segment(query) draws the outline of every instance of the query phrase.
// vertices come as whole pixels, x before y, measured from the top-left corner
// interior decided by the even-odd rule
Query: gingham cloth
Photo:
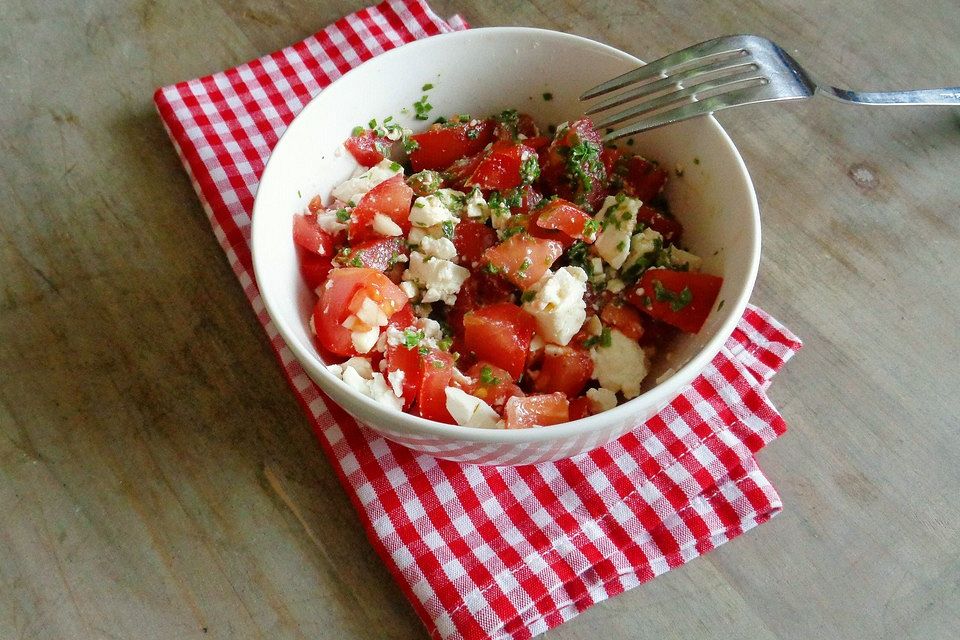
[[[785,431],[785,423],[763,393],[772,376],[801,346],[797,338],[762,310],[750,306],[726,346],[699,378],[664,410],[641,428],[598,450],[561,462],[514,468],[481,467],[447,462],[413,452],[357,425],[309,380],[269,320],[254,282],[249,245],[250,217],[259,177],[275,142],[299,110],[326,85],[360,62],[408,41],[468,27],[460,17],[442,21],[422,0],[392,0],[347,16],[299,43],[239,67],[157,90],[154,102],[193,183],[216,235],[268,335],[279,360],[376,548],[434,639],[529,638],[555,626],[595,604],[687,562],[772,517],[781,510],[780,498],[753,458],[756,451]]]

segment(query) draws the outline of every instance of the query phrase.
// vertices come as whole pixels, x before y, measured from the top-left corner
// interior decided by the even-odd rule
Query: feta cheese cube
[[[649,361],[646,354],[637,342],[627,337],[617,329],[611,329],[610,334],[610,346],[595,346],[590,352],[594,365],[593,377],[599,382],[602,387],[614,393],[621,392],[627,400],[640,395],[640,386],[649,369]]]
[[[601,224],[601,230],[593,246],[602,259],[614,268],[619,269],[627,259],[630,250],[631,238],[637,223],[637,213],[642,203],[639,199],[619,196],[608,196],[594,219]]]
[[[614,294],[621,292],[625,287],[625,283],[618,278],[611,278],[607,283],[606,290]]]
[[[445,237],[436,238],[427,236],[421,240],[419,247],[421,253],[430,257],[454,261],[457,255],[457,251],[452,241]]]
[[[347,228],[346,224],[338,221],[336,212],[330,211],[317,212],[316,218],[318,226],[324,231],[331,235],[336,235]]]
[[[479,188],[474,188],[466,199],[465,210],[466,217],[482,222],[486,221],[490,217],[491,213],[490,209]]]
[[[416,284],[410,281],[402,281],[399,286],[410,299],[416,298],[419,294],[419,289]]]
[[[351,341],[355,349],[358,353],[363,354],[370,352],[376,344],[380,335],[380,326],[371,326],[368,330],[354,331],[351,332]]]
[[[401,165],[388,159],[384,159],[376,165],[339,185],[332,190],[331,194],[334,198],[355,207],[366,193],[379,184],[396,175],[402,175],[403,169]]]
[[[663,245],[663,239],[660,233],[648,227],[641,232],[632,236],[630,243],[630,249],[629,254],[623,265],[623,269],[629,269],[642,262],[640,269],[641,271],[656,263],[657,256]]]
[[[395,395],[399,398],[403,398],[403,386],[405,375],[405,371],[397,369],[399,370],[388,372],[387,379]]]
[[[579,267],[565,267],[552,274],[548,274],[536,287],[534,297],[523,304],[523,308],[535,318],[539,333],[546,341],[561,345],[567,345],[572,338],[580,329],[586,318],[586,304],[584,300],[586,290],[587,274]]]
[[[617,401],[616,394],[605,388],[602,387],[594,389],[589,389],[586,393],[587,398],[590,400],[593,413],[599,413],[613,408],[617,406]]]
[[[410,265],[403,275],[403,280],[412,281],[425,290],[422,299],[422,303],[431,303],[437,301],[442,301],[448,305],[453,305],[456,301],[456,295],[470,274],[468,270],[448,260],[426,256],[419,252],[411,252],[410,257]]]
[[[678,248],[674,245],[670,245],[665,252],[668,260],[670,264],[676,267],[685,267],[690,271],[699,271],[703,262],[699,256]]]
[[[343,382],[356,391],[396,410],[402,410],[403,401],[388,384],[381,372],[373,372],[369,359],[355,357],[339,365],[331,365],[327,367],[329,371],[340,378]]]
[[[485,428],[500,428],[500,417],[495,410],[482,400],[455,387],[447,387],[445,391],[446,397],[446,407],[458,425]]]
[[[445,222],[459,222],[458,213],[462,209],[463,193],[448,189],[440,189],[434,194],[418,197],[414,202],[409,215],[409,219],[413,226],[425,228],[440,225]]]
[[[383,236],[389,237],[402,236],[403,232],[400,226],[392,219],[388,216],[382,213],[375,214],[372,227],[375,232]]]

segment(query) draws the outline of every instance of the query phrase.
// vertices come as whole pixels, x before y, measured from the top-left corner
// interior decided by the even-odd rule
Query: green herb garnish
[[[480,377],[479,377],[481,384],[488,385],[497,385],[500,381],[499,377],[494,376],[491,367],[486,365],[481,368]]]
[[[542,95],[543,100],[546,101],[551,101],[553,98],[553,94],[550,92],[544,92]]]
[[[412,329],[406,329],[403,334],[403,344],[408,349],[415,347],[424,339],[425,335],[424,331],[416,331]]]
[[[611,330],[607,327],[603,327],[600,335],[596,336],[592,336],[586,340],[585,340],[583,344],[585,348],[590,348],[596,345],[602,347],[611,347],[612,341]]]
[[[452,241],[454,237],[454,228],[455,226],[453,220],[446,220],[441,223],[441,225],[444,237]]]
[[[658,280],[653,281],[655,300],[663,302],[669,302],[672,311],[677,312],[689,305],[692,301],[693,297],[692,293],[688,286],[685,286],[679,294],[669,290]]]
[[[421,99],[413,104],[415,111],[415,118],[418,120],[428,120],[428,113],[432,110],[432,106],[428,101],[428,95],[423,95]]]
[[[343,223],[347,222],[350,218],[350,213],[346,208],[342,208],[337,210],[335,215],[338,222]]]
[[[434,85],[430,83],[427,83],[422,86],[422,91],[426,92],[434,88]]]

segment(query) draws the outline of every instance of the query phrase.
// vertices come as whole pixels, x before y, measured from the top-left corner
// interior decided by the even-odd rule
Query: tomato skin
[[[450,354],[434,348],[420,358],[420,371],[419,390],[417,396],[417,413],[424,418],[450,424],[456,424],[446,407],[446,395],[445,390],[450,384],[454,371],[454,360]]]
[[[478,360],[488,362],[507,371],[512,380],[519,380],[523,373],[529,348],[536,326],[535,319],[518,306],[507,302],[484,306],[468,313],[463,317],[465,346],[477,356]]]
[[[392,177],[377,185],[364,195],[352,212],[349,224],[349,237],[352,242],[362,241],[369,238],[383,237],[373,231],[372,225],[375,215],[381,213],[388,216],[400,227],[405,235],[409,230],[411,225],[408,219],[414,192],[405,182],[402,174]]]
[[[405,293],[380,272],[365,268],[338,268],[330,271],[326,283],[320,287],[319,298],[313,312],[314,326],[318,340],[323,348],[334,354],[346,356],[357,355],[352,343],[350,330],[342,326],[343,321],[349,316],[361,293],[375,300],[388,318],[408,304],[408,299]]]
[[[382,272],[387,270],[395,261],[396,256],[405,255],[407,250],[406,244],[401,237],[392,237],[390,238],[377,238],[353,245],[349,260],[357,259],[363,267],[377,270]]]
[[[544,354],[542,366],[533,386],[534,390],[543,393],[561,392],[568,397],[573,397],[579,394],[590,379],[593,372],[593,361],[588,351],[576,347],[549,345]]]
[[[543,229],[556,230],[561,232],[572,240],[582,240],[589,244],[594,242],[597,233],[585,233],[585,225],[592,221],[593,217],[563,198],[558,198],[551,201],[542,208],[535,224]]]
[[[463,190],[466,183],[484,157],[485,153],[481,151],[473,155],[462,158],[451,164],[444,172],[444,181],[446,185],[452,188]]]
[[[639,341],[642,337],[644,333],[644,328],[642,320],[639,313],[632,307],[624,304],[612,301],[605,304],[600,312],[600,318],[604,324],[615,328],[632,340]]]
[[[569,402],[566,396],[561,393],[552,393],[550,394],[532,395],[521,398],[517,397],[509,399],[506,404],[504,415],[506,423],[506,428],[526,428],[536,426],[548,426],[569,421],[570,417]]]
[[[315,290],[325,282],[328,274],[332,267],[332,262],[330,258],[326,256],[320,256],[306,251],[298,247],[298,254],[300,273],[307,285],[311,290]]]
[[[495,275],[478,270],[473,272],[461,288],[454,306],[448,310],[446,320],[453,330],[457,340],[463,333],[463,319],[466,313],[486,305],[511,301],[514,289],[511,284]],[[466,353],[461,349],[456,349],[462,353]]]
[[[517,144],[505,141],[497,141],[491,148],[489,152],[480,162],[467,182],[467,186],[475,186],[481,189],[503,191],[520,187],[523,181],[522,170],[522,165],[527,158],[536,158],[536,152],[523,144]]]
[[[604,166],[599,157],[603,148],[601,136],[589,118],[582,118],[569,124],[566,130],[558,131],[555,138],[548,147],[541,152],[541,181],[548,186],[557,195],[567,200],[595,209],[605,197],[607,176]],[[585,182],[568,174],[568,161],[571,148],[578,145],[586,145],[596,150],[596,161],[591,163],[583,161],[576,164],[586,178]]]
[[[653,317],[688,333],[697,333],[702,327],[712,309],[724,279],[707,273],[674,271],[666,269],[649,269],[643,275],[639,284],[627,293],[628,300],[642,311]],[[678,297],[684,289],[689,289],[691,296],[689,302],[679,310],[673,310],[671,300],[657,300],[657,282],[672,299]]]
[[[305,214],[296,214],[293,221],[293,240],[298,246],[311,253],[332,258],[334,249],[334,238],[318,226],[315,215]]]
[[[563,245],[558,241],[536,238],[522,231],[510,237],[502,243],[488,249],[484,253],[483,258],[497,269],[502,276],[520,288],[524,290],[539,281],[543,275],[563,253]]]
[[[426,169],[444,170],[459,159],[479,153],[492,141],[494,132],[494,123],[488,120],[457,124],[452,126],[439,126],[422,133],[409,136],[420,146],[408,155],[414,172]]]
[[[628,194],[645,202],[651,201],[657,197],[667,182],[668,174],[665,170],[656,166],[642,157],[634,155],[627,160],[626,172],[623,178],[624,189]]]
[[[358,136],[352,136],[345,141],[344,145],[359,164],[366,167],[370,167],[375,165],[384,159],[383,151],[391,145],[391,141],[375,136],[371,130],[367,130]]]
[[[513,382],[509,373],[497,366],[486,362],[478,362],[468,369],[466,375],[474,380],[472,384],[465,386],[464,391],[481,399],[499,411],[502,411],[503,406],[510,397],[518,396],[522,397],[524,394],[520,387]],[[489,375],[488,382],[482,381],[484,369]]]
[[[420,383],[420,355],[416,346],[408,349],[404,344],[392,345],[388,343],[386,353],[387,372],[402,371],[404,375],[402,383],[404,409],[408,408],[416,398]],[[402,331],[414,325],[415,319],[409,303],[391,317],[388,326]]]
[[[569,401],[569,420],[572,421],[588,417],[592,414],[592,407],[591,400],[585,396],[579,396]]]
[[[482,259],[484,251],[496,244],[498,239],[495,231],[486,224],[474,220],[464,219],[455,226],[453,241],[460,259],[460,263],[468,267]]]
[[[613,176],[617,168],[618,163],[625,153],[616,147],[605,147],[601,153],[600,157],[606,171],[607,176]]]
[[[682,225],[677,221],[664,215],[652,207],[644,205],[640,207],[637,215],[638,221],[642,222],[662,235],[665,242],[678,242],[682,234]]]

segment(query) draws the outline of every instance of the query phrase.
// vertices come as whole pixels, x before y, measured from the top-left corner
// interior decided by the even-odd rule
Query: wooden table
[[[365,539],[361,527],[292,396],[151,106],[153,88],[236,64],[305,36],[362,3],[295,0],[115,3],[93,0],[71,4],[8,3],[0,12],[0,498],[0,638],[86,639],[91,638],[421,638],[422,628]],[[546,635],[550,638],[953,638],[960,623],[960,350],[957,321],[960,292],[960,110],[865,110],[823,100],[727,112],[720,118],[741,150],[757,184],[765,226],[763,259],[754,300],[801,334],[807,347],[777,378],[771,392],[792,429],[760,457],[787,504],[782,516],[700,560],[599,606]],[[829,0],[781,2],[499,2],[436,0],[440,13],[462,12],[476,25],[530,25],[581,33],[653,60],[674,48],[725,33],[752,32],[773,38],[825,80],[860,88],[960,85],[960,13],[955,0],[907,3]]]

